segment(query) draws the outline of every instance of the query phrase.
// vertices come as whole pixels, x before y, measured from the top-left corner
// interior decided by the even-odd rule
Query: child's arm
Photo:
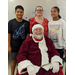
[[[11,53],[11,43],[10,45],[11,39],[11,35],[12,34],[8,33],[8,52]]]
[[[29,35],[28,33],[26,38],[30,37],[30,33]]]
[[[12,30],[11,32],[12,25],[11,27],[12,23],[10,20],[8,23],[8,52],[11,53],[11,48],[12,50],[11,45],[11,36]]]
[[[30,37],[30,24],[29,21],[26,29],[27,30],[27,34],[26,38]]]
[[[64,44],[63,42],[64,50],[66,50],[66,22],[64,20],[63,25],[63,36]]]

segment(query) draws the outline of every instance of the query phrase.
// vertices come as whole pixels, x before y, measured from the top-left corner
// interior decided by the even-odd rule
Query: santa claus
[[[51,39],[47,37],[44,36],[44,30],[43,26],[37,23],[34,23],[32,27],[32,33],[33,33],[31,37],[27,38],[22,44],[19,51],[17,56],[18,66],[18,70],[19,74],[28,75],[61,75],[61,74],[60,70],[59,70],[62,65],[62,59],[61,59],[59,54],[55,48]]]

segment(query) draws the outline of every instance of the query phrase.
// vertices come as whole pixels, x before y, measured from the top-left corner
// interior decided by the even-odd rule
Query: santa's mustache
[[[40,35],[43,33],[38,32],[35,34]]]

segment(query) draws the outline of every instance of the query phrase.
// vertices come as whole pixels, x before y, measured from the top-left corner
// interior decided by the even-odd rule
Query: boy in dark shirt
[[[8,22],[8,52],[9,52],[11,56],[11,61],[12,59],[11,64],[11,75],[15,75],[14,74],[16,63],[16,57],[20,47],[23,41],[28,37],[29,37],[29,22],[25,20],[22,18],[24,14],[24,8],[20,5],[19,5],[15,7],[15,10],[16,18],[13,19]]]

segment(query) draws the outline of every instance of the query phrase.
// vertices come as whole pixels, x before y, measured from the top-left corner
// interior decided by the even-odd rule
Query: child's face
[[[15,12],[17,18],[20,19],[22,18],[24,13],[22,9],[18,8]]]
[[[58,18],[59,13],[56,8],[52,8],[51,10],[51,14],[52,18]]]

